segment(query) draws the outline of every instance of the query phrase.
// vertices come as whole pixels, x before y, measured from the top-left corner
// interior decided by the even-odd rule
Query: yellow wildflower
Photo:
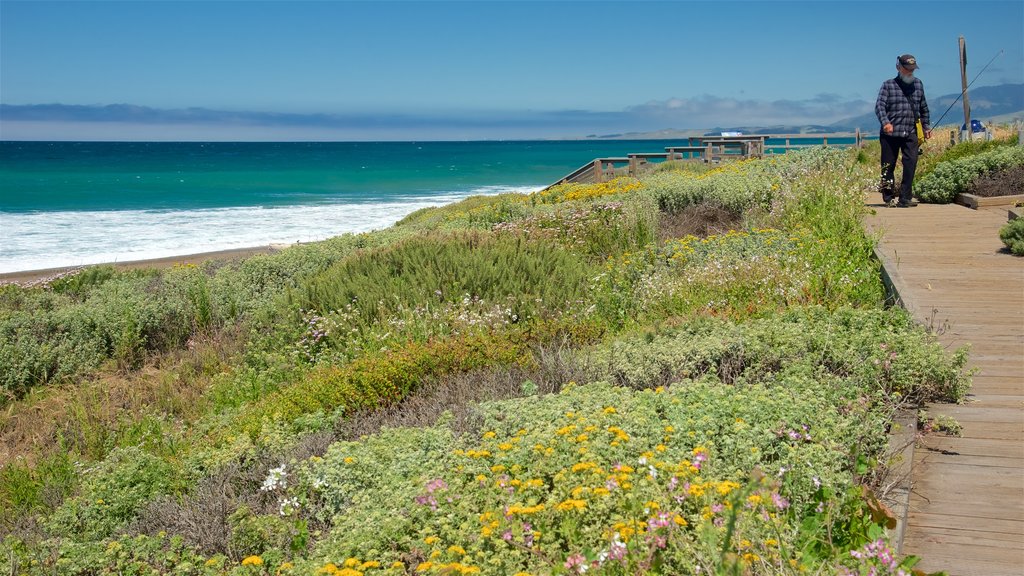
[[[250,555],[242,560],[241,565],[245,566],[247,565],[260,566],[264,564],[263,560],[260,556],[256,555]]]
[[[381,565],[379,561],[367,561],[359,566],[359,570],[363,570],[364,571],[368,569],[375,568],[379,568]]]
[[[391,564],[390,568],[393,569],[403,569],[406,567],[403,563],[399,561],[396,561]]]
[[[427,562],[423,562],[418,565],[416,569],[417,572],[425,572],[429,570],[433,567],[433,563],[428,561]]]
[[[465,555],[466,553],[463,547],[456,545],[452,545],[447,549],[447,553],[460,555]]]
[[[488,431],[483,434],[483,438],[486,439],[492,439],[496,437],[496,433],[493,431]]]
[[[681,516],[677,514],[677,515],[674,516],[673,521],[676,525],[683,527],[688,525],[687,521]]]
[[[439,537],[435,536],[432,535],[425,538],[424,541],[427,545],[432,545],[437,542],[439,541]]]
[[[352,557],[349,558],[344,561],[343,567],[348,568],[353,568],[361,563],[359,559]]]
[[[556,506],[557,510],[562,511],[583,510],[586,506],[586,502],[582,500],[574,499],[569,499],[560,503]]]
[[[490,468],[491,473],[498,473],[502,472],[506,470],[506,466],[498,464],[500,465],[495,465]]]
[[[720,495],[728,495],[733,489],[739,488],[739,484],[733,481],[729,480],[724,480],[726,481],[719,482],[716,487],[717,490]]]
[[[487,478],[485,475],[481,474],[480,474],[476,476],[476,480],[479,482],[485,482]]]
[[[608,406],[603,409],[604,414],[614,414],[618,411],[612,406]]]
[[[571,467],[572,472],[579,472],[588,470],[593,469],[597,467],[597,463],[592,461],[586,461],[575,464]]]
[[[512,443],[507,442],[499,444],[498,449],[504,451],[508,451],[512,449],[514,445]]]
[[[430,557],[431,559],[435,559],[441,555],[441,551],[436,549],[431,552]]]
[[[346,464],[351,464],[355,462],[355,458],[353,457],[345,457],[342,461]]]

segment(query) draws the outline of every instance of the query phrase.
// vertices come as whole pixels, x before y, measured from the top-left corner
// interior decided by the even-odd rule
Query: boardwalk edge
[[[904,411],[897,415],[893,430],[889,437],[889,450],[893,457],[893,464],[890,472],[895,478],[894,486],[884,495],[885,503],[892,509],[897,521],[896,527],[890,531],[891,542],[897,554],[902,554],[904,534],[908,519],[909,507],[912,486],[911,482],[916,430],[916,415],[908,411]],[[901,307],[915,318],[923,317],[915,306],[901,296],[901,292],[906,292],[906,285],[899,271],[897,262],[882,252],[876,244],[874,251],[875,256],[881,264],[880,273],[886,294],[886,305]]]

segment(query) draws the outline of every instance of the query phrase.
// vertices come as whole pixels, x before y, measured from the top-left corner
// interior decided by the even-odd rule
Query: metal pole
[[[971,123],[970,112],[969,99],[967,91],[968,87],[966,68],[967,63],[965,39],[962,35],[959,38],[960,61],[962,81],[964,115],[968,141],[973,140],[973,132]]]

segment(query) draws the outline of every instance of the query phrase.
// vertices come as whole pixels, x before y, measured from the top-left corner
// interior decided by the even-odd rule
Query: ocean
[[[451,203],[470,196],[539,190],[595,158],[664,150],[664,146],[685,144],[679,140],[588,140],[582,141],[378,142],[272,143],[0,142],[0,273],[165,257],[229,249],[321,240],[344,233],[386,228],[417,209]]]
[[[676,141],[565,141],[241,143],[0,142],[0,273],[17,271],[165,257],[217,250],[321,240],[344,233],[386,228],[416,209],[447,204],[472,195],[536,191],[596,157],[662,149]]]

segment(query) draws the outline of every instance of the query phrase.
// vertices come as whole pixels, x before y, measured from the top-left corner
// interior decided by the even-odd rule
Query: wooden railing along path
[[[952,416],[962,427],[962,437],[931,435],[920,437],[913,451],[910,494],[900,552],[923,557],[917,567],[927,572],[942,570],[955,575],[1024,575],[1024,259],[1005,252],[997,232],[1007,219],[1007,207],[983,207],[977,210],[958,205],[923,205],[910,209],[886,209],[873,197],[867,203],[877,209],[864,222],[870,231],[882,234],[876,250],[897,299],[919,322],[941,328],[939,338],[950,350],[970,344],[969,365],[977,370],[967,401],[961,405],[933,404],[926,407],[929,417]]]
[[[865,139],[861,131],[850,133],[758,135],[690,137],[685,144],[666,147],[664,152],[631,153],[621,157],[607,157],[594,159],[555,182],[551,186],[567,183],[599,183],[623,176],[638,176],[653,168],[653,160],[684,160],[702,162],[719,162],[723,160],[760,157],[796,149],[821,146],[846,147],[860,147]],[[766,142],[770,139],[777,142],[770,144]],[[836,142],[850,139],[854,142]]]

